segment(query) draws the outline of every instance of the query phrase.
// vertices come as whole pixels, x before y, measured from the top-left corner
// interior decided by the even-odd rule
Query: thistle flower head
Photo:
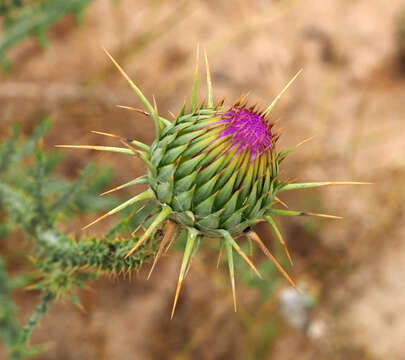
[[[173,240],[180,229],[187,230],[187,240],[180,271],[173,309],[174,310],[185,273],[198,242],[205,237],[215,237],[220,239],[226,253],[234,300],[234,305],[236,309],[233,251],[237,252],[260,277],[259,271],[238,245],[241,235],[253,240],[295,288],[294,283],[252,228],[257,222],[267,221],[292,262],[286,245],[272,215],[300,216],[305,215],[338,218],[330,215],[280,209],[274,205],[283,203],[277,196],[281,191],[336,184],[346,184],[354,182],[333,182],[292,184],[279,179],[279,165],[290,152],[305,142],[279,153],[276,144],[279,134],[272,132],[273,125],[268,116],[280,97],[296,78],[297,73],[269,106],[261,111],[257,111],[255,106],[248,106],[244,97],[240,98],[232,107],[225,107],[223,101],[214,106],[210,74],[207,59],[205,55],[208,90],[207,102],[197,107],[198,61],[195,74],[189,111],[185,105],[172,122],[159,115],[156,104],[152,105],[111,55],[107,54],[128,82],[145,106],[147,111],[126,107],[149,115],[155,122],[156,138],[151,146],[112,134],[96,132],[100,134],[118,138],[126,148],[85,145],[61,145],[65,147],[87,148],[136,155],[142,158],[147,167],[147,174],[107,192],[115,191],[134,184],[149,184],[148,190],[133,197],[91,223],[87,227],[129,206],[145,201],[154,202],[159,210],[150,213],[149,226],[127,257],[154,235],[158,229],[163,230],[164,236],[159,246],[151,272],[162,252]]]
[[[240,235],[247,228],[255,223],[273,201],[277,184],[277,157],[274,138],[271,133],[271,127],[260,113],[239,102],[229,109],[225,109],[220,105],[209,109],[201,107],[196,111],[178,117],[173,124],[165,128],[160,138],[151,146],[151,161],[156,170],[156,175],[151,185],[158,200],[163,204],[169,205],[173,211],[170,217],[185,226],[195,227],[201,234],[209,236],[221,236],[221,230],[227,230],[233,235]]]

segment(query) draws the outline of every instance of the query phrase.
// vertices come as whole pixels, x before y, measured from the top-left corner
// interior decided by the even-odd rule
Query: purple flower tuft
[[[269,149],[272,149],[272,137],[269,125],[265,121],[259,114],[245,108],[233,107],[222,115],[221,120],[217,121],[216,124],[225,123],[229,125],[219,134],[218,140],[231,135],[232,149],[238,146],[237,154],[245,150],[250,151],[252,161]]]

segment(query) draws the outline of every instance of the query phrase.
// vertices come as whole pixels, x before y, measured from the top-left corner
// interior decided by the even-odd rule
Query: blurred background
[[[320,1],[298,0],[152,0],[77,0],[65,1],[59,10],[46,14],[45,7],[22,17],[20,6],[36,6],[40,1],[0,1],[0,56],[3,72],[0,78],[0,141],[8,137],[11,124],[18,122],[27,137],[44,114],[53,116],[53,127],[42,143],[45,149],[53,149],[54,144],[84,144],[115,145],[114,140],[91,134],[91,130],[107,131],[151,143],[154,137],[153,122],[139,114],[118,108],[116,104],[140,107],[138,99],[100,48],[105,47],[112,53],[149,98],[155,94],[160,114],[177,113],[190,94],[197,42],[207,50],[213,78],[215,99],[231,103],[242,94],[250,92],[249,100],[266,106],[301,67],[305,70],[280,101],[273,113],[283,131],[279,148],[289,147],[312,135],[316,137],[283,162],[282,178],[303,181],[371,181],[374,185],[334,187],[286,193],[282,198],[291,208],[342,215],[344,220],[297,218],[278,219],[295,262],[294,267],[289,266],[268,227],[259,225],[257,230],[303,290],[304,295],[298,296],[260,253],[254,257],[266,279],[260,282],[240,263],[237,281],[238,312],[234,314],[226,266],[216,267],[216,253],[211,243],[204,246],[196,258],[184,286],[174,319],[169,318],[182,253],[174,251],[161,259],[151,279],[147,282],[148,264],[131,278],[100,278],[80,293],[84,311],[66,301],[55,304],[34,333],[31,343],[42,344],[45,351],[39,359],[253,359],[362,359],[405,359],[405,238],[404,216],[405,144],[405,3],[401,0],[336,0]],[[113,186],[126,182],[145,172],[142,161],[124,156],[84,151],[67,151],[60,173],[72,179],[91,161],[114,168]],[[16,292],[22,322],[31,312],[37,298],[36,292]],[[66,225],[69,232],[75,233],[93,217],[82,216],[77,222]],[[102,235],[115,219],[109,219],[88,232]],[[123,198],[142,190],[140,186],[119,193]],[[200,100],[206,95],[202,74]],[[14,245],[23,239],[17,236],[10,240]]]

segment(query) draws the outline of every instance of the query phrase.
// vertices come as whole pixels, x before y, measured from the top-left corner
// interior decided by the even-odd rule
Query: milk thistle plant
[[[242,97],[230,106],[224,105],[224,101],[214,102],[211,78],[206,53],[205,59],[208,93],[206,102],[197,103],[198,74],[198,56],[192,89],[190,105],[185,105],[171,121],[159,115],[155,100],[151,103],[112,56],[106,51],[108,56],[130,85],[145,107],[147,111],[126,107],[144,113],[154,121],[156,138],[150,146],[139,141],[104,132],[93,131],[98,134],[117,138],[125,147],[111,147],[87,145],[58,145],[62,147],[101,150],[136,156],[142,159],[147,168],[147,174],[111,190],[105,194],[136,184],[148,184],[147,190],[131,198],[90,223],[87,228],[103,219],[137,203],[155,204],[149,215],[146,231],[126,255],[128,259],[160,229],[164,234],[155,256],[150,273],[164,250],[183,231],[188,233],[171,315],[173,316],[181,287],[191,259],[205,238],[218,238],[226,254],[235,310],[236,306],[234,264],[234,252],[241,256],[256,274],[262,276],[238,243],[245,237],[254,242],[275,265],[292,286],[296,287],[293,281],[271,253],[252,227],[259,222],[267,222],[282,245],[288,258],[292,262],[287,246],[274,220],[274,216],[315,216],[331,218],[340,218],[336,216],[277,208],[276,204],[284,204],[278,195],[284,191],[340,184],[361,184],[357,182],[332,182],[290,183],[279,178],[279,168],[286,156],[306,141],[279,153],[277,143],[280,133],[274,130],[274,122],[270,120],[271,111],[281,96],[297,77],[297,73],[270,105],[261,109],[247,104],[246,97]]]

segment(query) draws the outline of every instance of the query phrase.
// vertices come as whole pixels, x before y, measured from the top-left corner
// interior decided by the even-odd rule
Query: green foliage
[[[58,21],[66,14],[70,13],[74,15],[77,22],[80,22],[86,7],[92,0],[2,0],[0,4],[0,18],[3,17],[3,33],[0,39],[0,64],[2,64],[7,68],[9,65],[6,58],[6,53],[8,49],[30,36],[34,36],[41,45],[47,47],[49,43],[46,33],[49,27]]]
[[[5,267],[4,261],[0,257],[0,337],[4,342],[6,346],[11,347],[15,343],[19,333],[18,325],[15,312],[15,307],[13,303],[9,297],[9,293],[12,288],[11,284],[12,282],[10,278],[8,278]]]
[[[0,258],[0,338],[10,351],[10,359],[18,359],[38,353],[39,349],[26,347],[34,328],[47,311],[53,299],[65,296],[69,297],[74,303],[80,305],[77,295],[77,289],[104,272],[113,273],[138,269],[143,262],[151,257],[152,251],[142,247],[130,258],[124,257],[139,239],[130,235],[127,239],[117,239],[115,235],[129,233],[155,211],[151,205],[145,207],[135,206],[108,234],[106,239],[82,237],[77,242],[72,235],[63,233],[59,225],[81,212],[92,212],[111,208],[117,205],[118,199],[111,197],[100,197],[99,193],[103,191],[111,178],[111,171],[107,169],[97,170],[93,164],[83,170],[74,181],[69,182],[55,174],[55,170],[63,157],[57,152],[46,153],[41,148],[41,139],[51,125],[51,120],[45,117],[35,129],[33,135],[24,141],[19,141],[19,126],[12,126],[10,139],[0,144],[0,216],[1,220],[0,233],[0,247],[6,246],[3,240],[17,230],[24,233],[32,245],[29,257],[33,271],[11,279],[7,273],[6,260]],[[40,293],[42,298],[29,319],[21,329],[16,319],[16,308],[10,297],[11,290],[28,285],[30,289]]]

